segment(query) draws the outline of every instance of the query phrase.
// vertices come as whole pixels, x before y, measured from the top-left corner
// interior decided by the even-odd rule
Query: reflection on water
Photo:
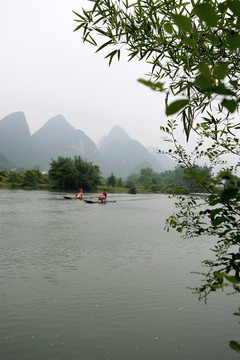
[[[162,195],[109,195],[118,202],[104,205],[87,204],[79,200],[63,200],[63,194],[43,191],[0,190],[0,308],[1,312],[0,335],[0,358],[5,360],[104,359],[131,359],[135,360],[176,359],[234,359],[237,355],[228,346],[229,341],[238,337],[239,325],[232,316],[238,307],[237,296],[229,296],[219,292],[210,297],[207,305],[198,302],[197,298],[185,287],[198,285],[199,278],[189,272],[201,270],[201,260],[209,257],[210,240],[205,238],[182,240],[176,232],[164,233],[164,219],[174,211],[173,201]]]

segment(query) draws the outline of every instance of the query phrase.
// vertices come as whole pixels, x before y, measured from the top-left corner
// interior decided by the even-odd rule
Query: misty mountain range
[[[141,168],[151,167],[155,172],[161,172],[167,170],[171,170],[175,167],[175,163],[166,155],[162,154],[157,154],[157,148],[147,149],[137,141],[132,139],[120,126],[114,126],[107,136],[103,136],[98,146],[82,131],[76,129],[68,123],[62,115],[58,115],[50,119],[37,131],[31,136],[29,129],[24,113],[20,112],[14,112],[0,120],[0,169],[20,168],[25,169],[40,168],[41,171],[48,171],[51,159],[57,160],[58,156],[68,157],[81,156],[81,158],[99,166],[103,177],[107,177],[112,173],[116,176],[125,179],[132,173],[138,173]]]

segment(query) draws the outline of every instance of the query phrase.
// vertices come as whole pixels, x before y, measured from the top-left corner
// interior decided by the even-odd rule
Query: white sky
[[[154,92],[137,82],[137,78],[143,78],[150,69],[144,63],[123,61],[119,62],[115,61],[109,69],[108,62],[101,52],[95,54],[95,48],[87,43],[83,44],[81,38],[81,32],[73,32],[76,17],[71,10],[80,12],[85,0],[1,0],[0,7],[0,47],[1,51],[0,64],[0,120],[11,112],[20,111],[25,113],[30,132],[33,133],[46,123],[48,119],[58,114],[63,115],[69,123],[76,128],[84,131],[93,141],[98,142],[102,135],[107,134],[115,124],[122,126],[131,137],[139,141],[146,146],[152,145],[161,148],[163,144],[159,127],[166,118],[165,114],[164,95]]]

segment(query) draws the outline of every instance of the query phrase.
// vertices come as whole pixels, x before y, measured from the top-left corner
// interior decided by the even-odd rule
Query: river
[[[188,287],[199,286],[201,278],[191,271],[202,271],[201,261],[212,256],[209,250],[214,240],[205,237],[194,239],[182,239],[176,231],[164,232],[164,219],[174,211],[174,201],[163,195],[147,195],[109,194],[109,198],[118,202],[107,204],[88,204],[80,200],[63,200],[64,192],[10,190],[0,189],[0,360],[106,360],[167,360],[238,359],[239,355],[229,348],[229,340],[239,341],[239,318],[233,315],[239,307],[238,295],[227,296],[226,291],[212,294],[205,305]]]

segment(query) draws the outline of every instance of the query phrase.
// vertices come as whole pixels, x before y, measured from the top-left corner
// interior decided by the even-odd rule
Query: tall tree
[[[79,156],[75,156],[74,159],[74,165],[78,172],[78,180],[77,178],[78,183],[78,187],[83,188],[86,190],[95,188],[96,186],[100,184],[101,181],[100,170],[98,166],[93,164],[90,162],[85,161]]]
[[[113,173],[111,173],[111,174],[107,179],[107,184],[108,186],[112,186],[114,187],[116,185],[117,179]]]
[[[60,157],[56,160],[52,160],[50,164],[49,174],[49,178],[55,187],[62,189],[73,189],[82,188],[86,190],[92,189],[98,185],[101,180],[99,167],[81,159],[81,157],[77,156],[73,158],[75,159]]]
[[[75,189],[78,187],[77,178],[78,174],[76,169],[71,158],[65,158],[60,156],[57,160],[52,160],[50,164],[49,174],[49,178],[56,188],[65,189]]]

